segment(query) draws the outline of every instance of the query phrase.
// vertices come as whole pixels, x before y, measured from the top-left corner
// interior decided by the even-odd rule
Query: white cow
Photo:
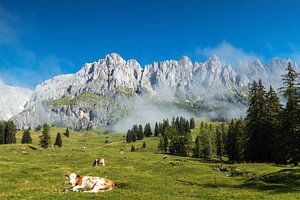
[[[105,162],[104,158],[96,158],[94,161],[93,166],[96,167],[94,166],[99,166],[101,163],[103,167],[104,165],[105,167]]]
[[[88,176],[81,176],[77,175],[74,173],[70,173],[69,175],[65,175],[66,179],[70,179],[64,183],[72,185],[72,186],[69,190],[76,192],[81,192],[79,191],[88,192],[94,193],[107,191],[111,190],[115,187],[115,183],[112,181],[105,178]]]

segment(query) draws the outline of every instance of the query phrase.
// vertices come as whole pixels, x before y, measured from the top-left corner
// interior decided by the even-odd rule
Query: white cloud
[[[252,52],[247,52],[244,50],[240,48],[236,47],[229,43],[225,41],[224,41],[215,47],[196,48],[196,56],[203,56],[207,58],[213,55],[216,55],[226,62],[232,64],[230,65],[234,66],[240,61],[246,61],[253,60],[258,58],[262,60],[264,60],[264,58]]]

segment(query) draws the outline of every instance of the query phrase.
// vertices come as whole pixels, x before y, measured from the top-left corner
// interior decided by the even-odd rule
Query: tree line
[[[283,84],[279,90],[282,94],[286,101],[285,106],[281,104],[280,98],[271,85],[267,91],[261,80],[253,82],[249,92],[249,96],[248,107],[245,118],[233,119],[229,124],[224,122],[212,123],[201,122],[200,127],[200,132],[196,137],[194,143],[191,141],[190,128],[194,128],[194,121],[189,123],[183,118],[173,118],[171,125],[169,125],[169,121],[165,120],[161,123],[155,125],[154,135],[160,137],[159,148],[163,153],[167,153],[184,156],[192,156],[196,158],[203,158],[210,159],[214,157],[221,159],[226,156],[232,161],[261,162],[269,162],[281,164],[291,163],[297,165],[300,159],[300,90],[298,75],[291,63],[288,63],[285,74],[282,76]]]
[[[0,121],[0,144],[15,144],[16,142],[16,136],[17,130],[15,125],[13,121]],[[45,123],[43,127],[39,125],[36,129],[36,131],[42,131],[42,135],[39,136],[40,142],[39,140],[39,145],[43,148],[48,148],[50,145],[50,136],[49,131],[50,133],[50,127],[49,125]],[[31,144],[32,142],[31,131],[30,127],[29,129],[25,129],[22,136],[21,141],[22,144]],[[60,132],[58,132],[56,136],[55,141],[53,145],[56,146],[61,147],[62,145],[62,140]],[[65,132],[63,133],[66,137],[70,137],[70,132],[68,128],[67,128]]]
[[[134,142],[137,140],[143,140],[145,136],[146,137],[152,137],[150,136],[158,137],[164,134],[166,127],[170,126],[169,125],[169,123],[168,119],[165,119],[161,122],[156,122],[154,128],[154,133],[152,130],[150,123],[146,123],[144,128],[141,124],[134,124],[132,128],[127,131],[126,137],[126,141],[127,143]],[[190,121],[186,120],[184,120],[184,126],[187,128],[185,129],[190,129],[190,127],[195,128],[195,123],[194,118],[191,118]],[[181,118],[177,117],[176,120],[173,116],[172,123],[176,121],[177,125],[179,122],[179,120],[183,120],[182,116]]]
[[[267,91],[261,80],[258,83],[254,81],[250,90],[249,101],[246,118],[233,121],[230,124],[228,134],[228,139],[230,142],[230,148],[228,155],[230,160],[252,162],[269,162],[281,164],[291,163],[297,166],[300,160],[300,109],[299,100],[300,92],[299,83],[297,83],[298,76],[291,63],[288,63],[285,74],[282,76],[283,84],[279,89],[286,101],[285,106],[281,104],[280,99],[271,85]]]
[[[177,155],[187,155],[191,148],[192,141],[191,136],[191,129],[195,128],[195,121],[193,117],[189,120],[182,117],[176,117],[178,118],[173,117],[171,123],[170,123],[168,119],[165,119],[161,122],[156,122],[154,126],[154,133],[152,131],[150,123],[146,123],[145,127],[136,124],[130,129],[128,131],[126,135],[126,142],[131,143],[129,142],[134,142],[137,140],[142,140],[146,137],[150,137],[152,136],[156,137],[160,137],[159,149],[163,152],[172,154]]]
[[[16,131],[17,133],[16,127],[13,121],[0,121],[0,144],[12,144],[16,143]]]

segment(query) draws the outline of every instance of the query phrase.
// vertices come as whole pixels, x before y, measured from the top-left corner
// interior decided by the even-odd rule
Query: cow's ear
[[[65,178],[69,179],[69,175],[65,175],[64,174]]]

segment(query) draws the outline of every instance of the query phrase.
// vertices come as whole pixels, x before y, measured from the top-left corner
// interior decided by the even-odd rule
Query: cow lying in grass
[[[94,193],[107,191],[111,190],[115,187],[115,183],[112,181],[105,178],[88,176],[81,176],[77,175],[74,173],[70,173],[70,175],[66,175],[64,176],[68,179],[70,179],[64,183],[67,184],[71,184],[69,185],[73,186],[68,189],[75,192],[81,192],[79,191],[88,192]]]
[[[105,162],[104,158],[96,158],[94,161],[93,166],[96,167],[94,166],[99,166],[101,163],[104,167],[105,166]]]

